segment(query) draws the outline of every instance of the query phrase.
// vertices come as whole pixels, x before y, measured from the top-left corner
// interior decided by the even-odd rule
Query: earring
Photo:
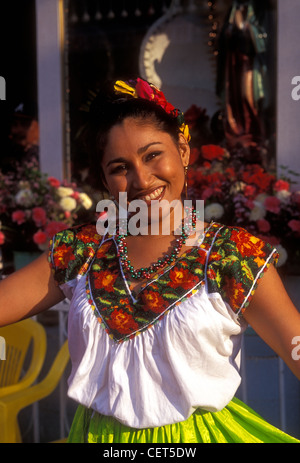
[[[187,178],[188,168],[190,167],[186,166],[184,167],[185,183],[185,196],[187,200],[188,198],[188,185]]]

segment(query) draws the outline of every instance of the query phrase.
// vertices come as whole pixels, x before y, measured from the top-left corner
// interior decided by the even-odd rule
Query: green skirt
[[[213,413],[198,409],[185,421],[178,423],[152,428],[140,429],[132,428],[122,424],[112,417],[105,416],[97,413],[80,405],[77,409],[67,442],[72,443],[300,443],[298,439],[292,437],[268,423],[250,408],[235,397],[223,410]]]

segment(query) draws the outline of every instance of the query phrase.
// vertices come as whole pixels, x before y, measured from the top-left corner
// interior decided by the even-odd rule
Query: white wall
[[[59,8],[60,0],[36,0],[36,22],[37,44],[37,67],[38,89],[38,117],[40,129],[40,156],[41,170],[59,179],[63,178],[65,174],[64,161],[64,130],[63,83],[60,26],[59,15]]]
[[[278,45],[277,60],[277,166],[286,165],[300,174],[300,85],[298,91],[297,86],[291,84],[293,77],[300,76],[300,48],[299,44],[300,38],[300,0],[277,0],[278,9],[277,14],[278,27],[277,36]],[[298,181],[298,188],[300,188],[300,178]],[[298,96],[299,100],[292,99]],[[292,94],[293,88],[295,93]]]

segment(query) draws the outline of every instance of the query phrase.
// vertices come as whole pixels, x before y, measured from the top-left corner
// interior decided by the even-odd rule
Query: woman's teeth
[[[140,199],[148,201],[154,200],[158,198],[162,193],[164,189],[164,187],[161,187],[159,188],[151,193],[152,194],[146,195],[144,196],[140,198]]]

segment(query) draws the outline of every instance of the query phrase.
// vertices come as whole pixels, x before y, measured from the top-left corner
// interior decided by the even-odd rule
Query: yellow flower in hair
[[[114,89],[116,93],[123,93],[128,94],[135,98],[137,98],[138,97],[136,89],[128,85],[126,82],[118,80],[119,81],[116,81],[114,85]]]
[[[189,132],[189,128],[187,124],[182,124],[180,127],[180,131],[181,131],[188,142],[190,141],[191,137]]]

